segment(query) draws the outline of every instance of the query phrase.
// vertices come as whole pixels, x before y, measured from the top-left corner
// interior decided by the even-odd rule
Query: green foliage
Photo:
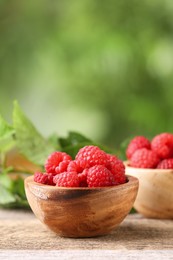
[[[45,157],[46,159],[50,153],[54,151],[54,147],[44,138],[41,135],[36,129],[29,119],[25,116],[23,112],[19,106],[17,102],[14,103],[13,117],[13,121],[15,132],[16,140],[16,144],[22,154],[24,155],[32,162],[39,165],[43,165],[45,161]]]
[[[76,132],[72,132],[70,131],[67,137],[68,138],[59,138],[59,142],[62,148],[70,146],[78,145],[77,144],[86,142],[87,143],[91,143],[92,141],[81,134]]]
[[[12,179],[10,176],[10,169],[5,169],[7,170],[1,171],[0,178],[0,207],[11,208],[29,208],[29,206],[26,197],[24,187],[24,179],[19,176],[15,178],[17,179]]]
[[[14,132],[14,131],[13,127],[12,127],[9,125],[7,123],[2,117],[1,115],[0,118],[0,140],[1,140],[11,137],[11,136]]]
[[[68,136],[65,138],[59,138],[59,142],[61,146],[61,150],[67,153],[73,157],[71,158],[75,158],[75,157],[79,149],[86,145],[90,145],[93,144],[93,141],[76,132],[69,132]]]
[[[23,178],[19,175],[14,179],[10,176],[10,172],[14,172],[12,168],[5,168],[3,161],[6,153],[12,148],[11,143],[18,148],[21,153],[30,161],[38,165],[43,166],[46,158],[49,154],[55,150],[55,149],[47,139],[41,136],[30,120],[26,116],[20,107],[16,100],[14,104],[13,115],[13,126],[8,125],[6,121],[0,116],[0,145],[1,157],[0,190],[0,207],[13,208],[28,208],[29,206],[26,197],[24,187],[24,182]],[[5,146],[3,145],[5,140]]]
[[[7,205],[15,202],[15,198],[14,197],[8,189],[4,188],[0,183],[0,206]]]
[[[80,148],[81,148],[87,145],[95,145],[99,147],[106,152],[110,153],[114,153],[114,151],[110,148],[103,145],[95,142],[81,134],[73,131],[70,131],[67,137],[65,138],[59,138],[59,143],[61,146],[61,150],[67,153],[72,156],[73,160],[74,159],[76,155]]]
[[[1,115],[0,116],[0,152],[7,150],[12,147],[13,143],[13,138],[14,132],[15,132],[13,127],[7,124],[7,122],[3,119]]]

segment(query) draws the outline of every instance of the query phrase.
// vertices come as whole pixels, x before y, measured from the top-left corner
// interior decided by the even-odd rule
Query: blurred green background
[[[167,0],[109,0],[105,1],[95,0],[75,0],[71,1],[45,0],[30,1],[14,0],[0,0],[0,112],[10,123],[13,103],[13,99],[17,99],[25,112],[41,133],[46,136],[55,132],[64,137],[69,130],[78,131],[95,140],[115,148],[125,139],[133,135],[145,135],[149,137],[164,131],[173,132],[172,121],[173,99],[173,0]]]

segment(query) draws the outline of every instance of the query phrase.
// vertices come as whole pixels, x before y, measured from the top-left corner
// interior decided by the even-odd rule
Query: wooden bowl
[[[33,176],[25,178],[25,190],[28,201],[36,217],[50,229],[55,232],[60,236],[69,237],[91,237],[108,234],[117,226],[122,222],[131,209],[136,197],[138,189],[138,179],[127,175],[127,183],[116,186],[97,188],[68,188],[44,185],[37,183],[33,181]]]
[[[126,162],[126,174],[139,178],[139,188],[137,196],[134,204],[134,208],[140,213],[146,217],[150,218],[167,219],[173,219],[173,170],[157,169],[150,169],[134,168],[127,165]]]

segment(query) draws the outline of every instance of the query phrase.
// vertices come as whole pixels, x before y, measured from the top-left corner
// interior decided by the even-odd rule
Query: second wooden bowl
[[[126,162],[126,173],[135,177],[139,178],[139,189],[137,197],[134,204],[134,208],[140,213],[146,217],[150,218],[167,219],[173,219],[173,170],[167,169],[148,169],[134,168],[129,166]]]
[[[25,189],[27,198],[30,205],[37,218],[49,228],[60,236],[71,237],[91,237],[108,234],[109,233],[122,222],[131,209],[136,197],[138,189],[138,179],[127,175],[127,183],[116,186],[97,188],[68,188],[44,185],[34,182],[33,177],[32,176],[25,179]]]

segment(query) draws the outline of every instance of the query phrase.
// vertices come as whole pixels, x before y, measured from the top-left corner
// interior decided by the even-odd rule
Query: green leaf
[[[60,146],[58,137],[56,133],[52,133],[54,134],[51,134],[48,138],[49,143],[53,146],[55,150],[60,150]]]
[[[92,143],[92,141],[88,138],[84,136],[83,135],[76,132],[70,131],[67,137],[68,138],[59,138],[59,142],[62,148],[69,146],[71,146],[86,142],[88,143]]]
[[[22,199],[26,200],[26,198],[24,186],[24,182],[23,178],[19,177],[17,179],[13,180],[13,184],[12,189],[13,194],[17,195]]]
[[[14,136],[15,132],[14,128],[7,123],[0,114],[0,151],[5,151],[11,148],[14,144]]]
[[[134,214],[138,212],[134,209],[136,208],[132,208],[129,213],[130,214]]]
[[[80,148],[81,148],[87,145],[91,145],[91,143],[85,142],[81,143],[79,143],[75,145],[65,146],[67,147],[62,148],[62,151],[67,153],[74,159]]]
[[[30,208],[29,204],[27,200],[28,199],[23,199],[19,197],[16,197],[16,199],[15,203],[12,203],[7,206],[11,208],[22,209],[20,208],[24,209],[22,208],[29,209]]]
[[[19,175],[16,179],[12,179],[7,173],[8,173],[10,169],[5,169],[0,175],[0,207],[7,208],[29,208],[29,205],[27,201],[24,186],[24,179]]]
[[[0,204],[3,205],[10,203],[12,203],[16,201],[16,200],[14,196],[10,191],[0,184]]]
[[[14,127],[16,134],[16,140],[17,146],[21,153],[28,159],[34,163],[39,165],[43,165],[45,161],[49,154],[53,152],[55,150],[53,146],[40,134],[31,122],[26,116],[18,104],[16,100],[14,103],[13,117],[13,121]]]
[[[5,139],[12,135],[13,133],[14,135],[14,128],[7,123],[0,114],[0,140]]]
[[[61,146],[61,150],[64,152],[68,153],[74,159],[80,148],[81,148],[87,145],[94,145],[100,147],[100,149],[101,149],[108,153],[114,153],[111,149],[105,146],[94,142],[90,139],[84,136],[83,135],[76,132],[72,132],[72,131],[68,134],[67,138],[59,138],[59,142]]]
[[[30,207],[28,201],[20,198],[20,197],[17,196],[13,196],[15,197],[15,201],[13,202],[8,203],[4,204],[0,204],[0,208],[15,209],[30,209]]]
[[[13,182],[11,178],[5,173],[7,172],[2,172],[0,175],[0,185],[1,185],[5,188],[11,191],[13,186]]]

